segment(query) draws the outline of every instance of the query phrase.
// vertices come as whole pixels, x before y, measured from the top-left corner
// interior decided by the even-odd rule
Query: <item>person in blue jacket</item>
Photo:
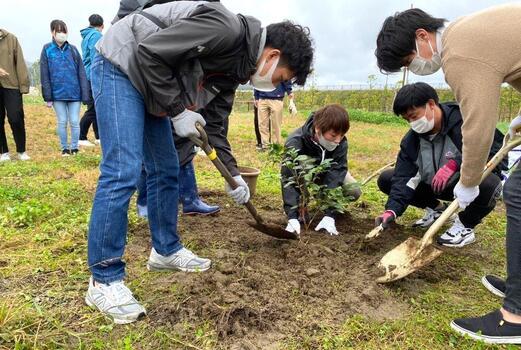
[[[89,102],[89,88],[85,70],[78,49],[67,42],[67,26],[62,20],[53,20],[50,25],[52,41],[43,47],[40,59],[40,64],[42,91],[43,98],[49,108],[54,107],[58,121],[58,132],[61,144],[62,156],[67,156],[78,153],[79,128],[79,117],[81,102]],[[71,126],[71,140],[68,144],[67,123]]]
[[[89,27],[85,28],[80,31],[82,38],[81,46],[83,58],[83,64],[85,68],[87,78],[90,87],[90,66],[97,52],[95,48],[96,43],[102,38],[102,32],[104,28],[104,20],[99,14],[94,14],[89,17]],[[96,118],[96,112],[90,89],[89,90],[90,98],[91,102],[87,104],[87,109],[80,121],[80,128],[79,145],[82,146],[91,147],[95,145],[89,141],[87,137],[88,131],[91,125],[94,131],[96,143],[99,143],[99,136]]]

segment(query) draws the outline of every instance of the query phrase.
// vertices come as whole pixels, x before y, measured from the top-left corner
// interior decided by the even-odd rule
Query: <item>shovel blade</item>
[[[443,252],[432,245],[429,245],[421,249],[421,240],[414,237],[411,237],[383,256],[378,266],[385,274],[375,280],[379,283],[387,283],[395,281],[408,275],[433,261],[435,259]]]
[[[278,239],[293,240],[298,240],[300,236],[296,233],[292,233],[285,230],[281,227],[277,225],[273,224],[269,224],[253,222],[248,222],[248,225],[257,230],[267,235]]]

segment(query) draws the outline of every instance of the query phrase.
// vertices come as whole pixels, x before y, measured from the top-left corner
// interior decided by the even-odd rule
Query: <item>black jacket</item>
[[[412,129],[408,131],[401,142],[391,186],[391,191],[386,206],[386,210],[393,210],[398,217],[404,213],[412,199],[419,183],[423,182],[430,186],[434,174],[451,158],[455,160],[461,168],[462,160],[461,156],[462,144],[462,138],[461,127],[463,122],[459,106],[455,103],[440,103],[443,116],[442,131],[431,141],[428,135],[415,133]],[[504,135],[496,129],[493,144],[489,155],[489,159],[493,157],[501,147]],[[499,166],[494,169],[494,173],[500,175],[501,171],[507,169],[507,163],[506,158]],[[452,185],[459,180],[459,171],[451,180]],[[455,147],[452,151],[449,146]],[[446,157],[450,152],[450,158]]]
[[[291,134],[288,137],[285,144],[285,149],[293,148],[297,150],[299,155],[306,155],[316,159],[318,165],[325,159],[332,159],[334,163],[325,174],[321,177],[320,182],[330,188],[335,188],[343,185],[344,180],[347,173],[347,161],[348,143],[346,138],[344,137],[338,146],[332,151],[327,151],[314,140],[315,134],[313,124],[314,114],[311,115],[303,126],[297,129]],[[297,206],[300,198],[300,194],[297,188],[293,186],[284,187],[288,178],[292,175],[290,170],[287,167],[281,166],[281,180],[284,208],[289,219],[297,219],[299,215]],[[333,210],[327,210],[325,214],[332,217],[335,214]]]

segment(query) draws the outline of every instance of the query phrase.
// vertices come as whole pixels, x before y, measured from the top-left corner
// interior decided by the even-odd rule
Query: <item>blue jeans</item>
[[[69,149],[78,149],[78,143],[80,131],[79,118],[81,103],[80,101],[53,101],[53,107],[56,113],[58,121],[57,129],[60,140],[62,150]],[[71,133],[71,141],[69,146],[68,140],[67,125],[68,124],[70,125]]]
[[[108,283],[123,279],[125,275],[125,264],[122,259],[126,241],[129,202],[136,189],[142,168],[144,163],[148,175],[147,182],[148,220],[152,238],[152,245],[160,255],[169,255],[183,248],[177,230],[178,177],[179,165],[169,119],[156,117],[146,113],[143,98],[133,86],[126,75],[101,56],[97,54],[91,66],[92,89],[97,113],[99,132],[103,158],[100,167],[100,175],[94,200],[89,227],[88,242],[88,263],[95,282]]]

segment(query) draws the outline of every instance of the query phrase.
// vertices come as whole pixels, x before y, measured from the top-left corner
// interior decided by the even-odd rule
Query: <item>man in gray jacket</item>
[[[91,66],[91,82],[97,115],[103,158],[100,168],[101,172],[92,210],[88,239],[88,263],[92,273],[86,298],[87,303],[113,318],[115,323],[130,323],[145,314],[145,310],[124,284],[125,266],[123,259],[128,222],[127,213],[130,199],[135,190],[143,162],[147,175],[148,216],[153,248],[147,265],[148,269],[161,271],[178,270],[189,272],[204,271],[210,268],[211,260],[199,257],[183,246],[177,233],[178,174],[179,166],[169,119],[165,117],[171,115],[176,134],[183,138],[197,135],[196,122],[205,126],[211,142],[239,184],[238,189],[227,188],[227,192],[239,205],[249,200],[249,188],[240,176],[227,138],[228,122],[236,88],[249,80],[256,89],[273,90],[282,80],[290,80],[302,86],[311,70],[313,51],[308,29],[287,21],[270,25],[264,29],[256,18],[231,13],[221,3],[200,1],[194,2],[181,1],[157,5],[125,17],[112,26],[97,46],[99,52]]]

